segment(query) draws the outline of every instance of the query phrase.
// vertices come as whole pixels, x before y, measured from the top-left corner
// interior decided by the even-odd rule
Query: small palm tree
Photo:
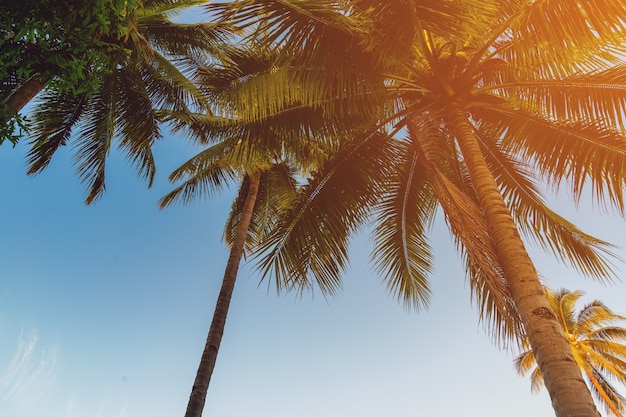
[[[287,95],[280,97],[281,105],[273,109],[273,117],[245,122],[236,118],[242,111],[253,112],[255,107],[263,106],[263,95],[274,96],[270,86],[289,84],[288,74],[274,67],[275,57],[258,51],[252,53],[234,48],[224,50],[220,61],[201,71],[199,84],[212,104],[212,114],[195,114],[184,112],[162,112],[176,131],[185,131],[202,144],[216,142],[193,157],[172,173],[170,181],[184,180],[182,184],[160,200],[161,208],[178,201],[185,203],[214,192],[235,182],[239,182],[239,191],[226,224],[224,236],[230,251],[214,313],[186,411],[185,417],[197,417],[201,416],[223,334],[241,259],[247,254],[253,253],[284,212],[295,203],[297,172],[304,176],[324,158],[329,131],[319,112],[295,102]],[[248,90],[255,90],[257,100],[251,101],[242,100]],[[293,89],[303,88],[294,84]]]
[[[545,291],[553,311],[566,334],[576,362],[598,402],[609,412],[616,417],[624,417],[626,410],[626,400],[612,384],[611,379],[626,385],[626,328],[615,324],[621,321],[626,321],[626,317],[616,314],[600,301],[595,300],[583,307],[580,311],[576,312],[575,307],[584,292],[562,289],[554,293],[546,287]],[[537,366],[534,353],[526,340],[526,349],[515,360],[515,368],[522,376],[531,371],[531,389],[536,392],[544,385],[541,371]]]
[[[96,92],[91,95],[54,90],[54,82],[43,94],[33,112],[31,130],[31,149],[28,154],[29,174],[34,175],[45,169],[58,149],[71,141],[75,142],[78,175],[88,188],[87,204],[91,203],[101,196],[105,189],[105,172],[107,157],[115,141],[138,169],[138,174],[152,183],[156,168],[152,152],[152,144],[161,137],[157,109],[187,110],[190,105],[194,108],[207,109],[207,100],[189,78],[206,59],[207,52],[219,53],[224,31],[209,24],[182,24],[172,22],[169,18],[185,8],[202,4],[205,0],[144,0],[140,6],[127,15],[128,34],[118,42],[128,53],[128,58],[111,73],[105,76]]]

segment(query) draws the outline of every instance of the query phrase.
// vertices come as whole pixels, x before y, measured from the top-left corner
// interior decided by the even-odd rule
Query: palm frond
[[[620,417],[626,410],[626,400],[604,376],[602,373],[593,368],[591,368],[585,376],[592,382],[589,385],[594,396],[603,407],[606,412],[618,417]]]
[[[140,20],[138,28],[140,32],[151,45],[161,52],[173,57],[188,56],[200,58],[208,54],[220,56],[225,43],[233,36],[226,26],[212,23],[198,23],[190,24],[174,23],[162,17],[154,17]]]
[[[544,385],[541,371],[537,365],[533,350],[526,344],[526,349],[515,358],[514,362],[514,366],[519,375],[523,376],[530,372],[531,386],[531,392],[537,393]]]
[[[100,198],[105,190],[106,161],[114,136],[117,118],[117,107],[119,100],[119,86],[117,77],[114,75],[106,78],[98,92],[90,98],[89,112],[85,115],[75,146],[75,161],[80,180],[87,185],[88,193],[85,203],[90,204]]]
[[[188,105],[194,105],[196,111],[207,111],[209,106],[207,99],[196,85],[169,60],[158,53],[155,53],[150,64],[142,65],[138,70],[144,81],[146,90],[149,94],[155,108],[168,109],[182,111],[187,110]]]
[[[576,303],[584,293],[577,291],[571,292],[565,289],[561,289],[555,293],[548,291],[546,291],[547,296],[553,310],[556,314],[559,322],[567,334],[575,335],[577,333],[575,317],[575,307]]]
[[[159,204],[160,208],[164,208],[176,202],[187,204],[196,199],[210,195],[223,188],[238,177],[238,171],[226,163],[220,163],[221,159],[216,158],[220,153],[224,151],[222,144],[218,144],[200,153],[189,160],[170,175],[170,181],[176,181],[184,177],[187,179],[184,182],[159,200]]]
[[[593,121],[577,122],[556,122],[520,109],[514,110],[497,107],[471,109],[473,113],[499,130],[502,140],[502,146],[507,148],[515,155],[529,162],[531,166],[551,184],[556,185],[562,182],[569,184],[575,200],[579,201],[586,184],[590,181],[594,198],[601,204],[610,204],[622,213],[626,210],[623,187],[626,182],[626,138],[620,132],[604,127]]]
[[[138,10],[145,16],[160,15],[170,15],[179,13],[188,7],[199,6],[208,3],[208,0],[142,0],[142,5],[143,7]]]
[[[602,126],[625,131],[626,101],[626,65],[621,62],[617,64],[605,65],[599,70],[588,71],[559,79],[519,80],[500,85],[496,84],[489,85],[489,89],[498,89],[508,96],[521,100],[525,108],[540,112],[553,120],[573,122],[587,120],[595,120]]]
[[[312,289],[315,283],[324,294],[332,294],[338,290],[340,283],[340,271],[346,266],[348,239],[367,219],[371,206],[376,202],[377,194],[385,169],[389,164],[388,145],[389,137],[370,131],[358,139],[343,144],[335,155],[323,165],[318,173],[313,173],[306,184],[301,187],[298,198],[292,209],[281,219],[273,233],[265,240],[259,266],[265,276],[273,276],[278,289],[297,290]]]
[[[428,277],[431,267],[430,247],[426,236],[438,206],[437,201],[418,162],[418,158],[408,141],[390,145],[397,149],[394,153],[398,155],[393,162],[395,164],[385,184],[386,191],[376,209],[374,239],[374,250],[372,255],[377,271],[383,276],[391,293],[409,307],[420,308],[428,306],[431,292],[428,283]]]
[[[269,234],[280,215],[288,209],[294,203],[296,192],[295,175],[292,169],[285,163],[273,164],[269,169],[261,172],[260,187],[249,228],[245,248],[245,253],[252,253],[260,243],[265,236]],[[250,180],[246,176],[240,188],[238,196],[233,203],[231,212],[225,227],[224,237],[227,244],[231,245],[238,226]]]
[[[609,58],[609,51],[607,45],[621,45],[624,39],[626,24],[623,18],[626,12],[626,7],[623,3],[610,0],[586,0],[562,2],[558,0],[542,0],[529,3],[520,3],[517,11],[509,22],[507,34],[511,44],[507,51],[515,55],[518,62],[518,68],[535,70],[545,68],[554,76],[565,75],[573,69],[585,68],[585,61],[603,53]]]
[[[32,175],[40,173],[47,167],[56,151],[67,144],[73,128],[79,123],[81,116],[87,105],[87,101],[84,95],[73,95],[69,93],[59,94],[52,92],[44,92],[33,114],[31,148],[27,155],[29,167],[28,174]]]
[[[128,158],[136,167],[140,176],[148,180],[149,186],[151,186],[156,172],[156,167],[152,151],[152,146],[154,142],[162,137],[157,118],[143,80],[137,72],[123,69],[117,72],[117,83],[119,90],[117,97],[116,124],[119,128],[119,143],[121,148],[126,154]]]
[[[626,317],[621,316],[616,314],[603,303],[597,300],[594,300],[583,307],[578,314],[576,321],[577,325],[581,332],[585,332],[585,334],[589,334],[597,330],[606,329],[610,329],[609,325],[617,321],[626,320]]]
[[[309,94],[315,94],[312,99],[319,102],[319,96],[325,100],[343,100],[342,105],[335,108],[336,112],[343,111],[347,114],[355,114],[346,108],[348,104],[353,108],[369,109],[380,105],[380,98],[384,96],[384,80],[376,62],[376,57],[364,50],[360,43],[360,39],[367,31],[367,18],[346,9],[348,3],[329,1],[253,1],[237,2],[229,5],[217,4],[210,6],[228,22],[253,30],[254,43],[257,48],[264,50],[280,51],[276,55],[276,66],[290,71],[289,75],[306,87],[303,92]],[[312,102],[304,99],[303,104]]]

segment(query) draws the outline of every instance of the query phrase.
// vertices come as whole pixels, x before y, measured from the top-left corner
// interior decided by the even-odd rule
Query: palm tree
[[[163,112],[175,131],[184,131],[201,144],[215,143],[193,157],[172,173],[170,180],[184,182],[160,200],[161,209],[177,201],[186,203],[227,186],[234,181],[239,181],[239,191],[226,224],[224,236],[231,249],[205,346],[191,392],[185,417],[197,417],[201,416],[223,334],[240,262],[243,256],[253,252],[284,211],[294,203],[296,186],[296,172],[305,177],[326,155],[332,143],[326,138],[335,133],[330,124],[323,120],[320,113],[291,99],[289,93],[277,98],[270,86],[293,84],[290,88],[296,90],[304,87],[289,80],[288,73],[274,67],[275,57],[261,51],[246,51],[235,48],[225,48],[220,61],[200,71],[199,85],[212,104],[210,114],[182,112]],[[252,108],[271,101],[282,104],[272,109],[273,117],[243,122],[236,117],[245,109],[249,113]],[[241,100],[250,89],[256,91],[256,100],[252,102]]]
[[[250,0],[212,6],[227,21],[252,30],[250,38],[266,47],[276,44],[289,50],[281,60],[320,93],[316,95],[307,90],[302,101],[316,100],[330,90],[324,86],[342,84],[339,94],[353,95],[355,100],[344,102],[346,115],[364,105],[360,98],[378,97],[381,86],[387,90],[387,114],[371,121],[370,129],[356,130],[352,138],[301,188],[302,197],[265,242],[263,266],[283,288],[297,288],[317,283],[323,290],[336,288],[347,259],[346,244],[355,230],[373,220],[376,246],[373,256],[391,291],[410,305],[425,306],[429,296],[427,278],[431,259],[426,234],[439,206],[463,256],[482,317],[491,319],[497,336],[519,336],[521,322],[539,362],[557,416],[598,416],[591,396],[574,361],[565,335],[549,304],[521,236],[529,237],[586,275],[608,280],[613,274],[605,258],[612,246],[581,231],[547,206],[536,184],[542,180],[553,186],[567,184],[578,201],[588,184],[599,200],[624,212],[623,186],[626,179],[626,140],[623,123],[626,106],[626,68],[621,57],[626,5],[605,0],[588,7],[586,2],[515,1],[509,2],[460,2],[355,0],[344,2]],[[380,77],[382,84],[369,84]]]
[[[600,301],[595,300],[583,307],[580,311],[576,312],[576,304],[583,294],[581,291],[572,292],[564,288],[554,293],[546,287],[545,291],[554,313],[565,332],[577,364],[596,398],[608,412],[617,417],[622,417],[626,409],[626,400],[611,383],[612,378],[622,383],[626,383],[626,343],[626,328],[617,326],[615,323],[626,320],[626,317],[616,314]],[[533,351],[526,344],[526,349],[515,360],[515,367],[519,374],[523,376],[532,370],[531,375],[531,387],[533,391],[538,391],[544,383],[541,371],[537,366]]]
[[[173,22],[168,18],[185,8],[203,3],[203,0],[144,0],[140,6],[127,16],[128,34],[118,41],[128,53],[128,58],[111,73],[105,76],[94,94],[77,94],[67,90],[57,91],[53,85],[41,95],[41,100],[33,112],[31,128],[31,148],[28,154],[29,174],[34,175],[44,170],[57,150],[71,141],[75,141],[78,176],[88,187],[87,204],[91,203],[101,196],[105,189],[106,160],[114,141],[136,167],[140,176],[152,183],[156,169],[151,147],[161,136],[157,108],[184,111],[189,108],[207,109],[207,101],[189,78],[206,59],[206,53],[218,53],[225,31],[208,24],[182,24]],[[79,133],[72,137],[77,128]]]

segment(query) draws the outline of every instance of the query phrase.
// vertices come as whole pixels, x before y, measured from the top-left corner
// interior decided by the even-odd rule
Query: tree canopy
[[[127,58],[127,53],[117,40],[128,34],[127,15],[140,4],[139,0],[24,0],[0,4],[0,99],[3,105],[0,109],[0,119],[4,122],[14,116],[6,105],[8,96],[27,81],[34,78],[40,80],[53,80],[56,89],[70,91],[75,94],[92,93],[100,86],[103,75],[108,74]],[[15,140],[11,130],[14,125],[4,123],[0,140],[7,139]]]

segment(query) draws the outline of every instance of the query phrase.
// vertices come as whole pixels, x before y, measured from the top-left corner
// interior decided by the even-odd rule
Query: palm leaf
[[[472,108],[473,113],[499,130],[503,138],[502,145],[521,158],[531,162],[531,166],[536,169],[550,183],[555,185],[564,181],[570,184],[574,198],[578,201],[588,180],[591,182],[592,192],[602,202],[608,202],[623,213],[626,207],[624,201],[623,185],[626,180],[626,139],[620,132],[603,127],[593,121],[579,122],[558,122],[521,110],[504,109],[500,106],[487,108]]]
[[[250,254],[271,230],[281,213],[288,209],[294,203],[296,188],[293,170],[283,163],[273,165],[270,169],[262,171],[259,190],[248,232],[248,238],[246,242],[245,252]],[[246,175],[240,188],[239,193],[233,204],[231,212],[226,224],[224,235],[226,242],[231,245],[238,226],[249,184],[249,179]]]
[[[598,401],[602,404],[605,411],[619,417],[622,415],[616,413],[623,413],[626,409],[625,405],[626,400],[600,372],[592,368],[590,372],[595,381],[589,384],[592,392]],[[590,380],[589,375],[587,376]]]
[[[169,60],[156,52],[153,57],[153,61],[149,64],[141,66],[138,70],[142,75],[146,88],[155,108],[168,109],[182,111],[187,110],[187,105],[190,104],[196,107],[195,111],[204,111],[208,110],[208,103],[206,98],[197,86]]]
[[[595,70],[558,79],[520,80],[499,85],[496,83],[482,89],[498,89],[508,96],[522,99],[525,107],[530,110],[539,111],[553,120],[566,121],[596,120],[601,125],[609,128],[625,130],[624,116],[626,115],[626,65],[622,63],[609,66],[604,65],[602,69]]]
[[[79,123],[81,116],[87,105],[87,101],[85,95],[57,94],[50,92],[45,92],[33,114],[31,149],[27,155],[29,167],[28,171],[30,175],[38,174],[47,167],[56,151],[61,147],[66,145],[70,137],[73,128]]]
[[[300,191],[294,207],[281,219],[273,233],[269,235],[263,245],[264,253],[259,264],[264,276],[273,276],[278,289],[296,290],[301,291],[316,284],[324,294],[333,294],[340,286],[340,270],[346,267],[348,238],[366,221],[371,207],[375,202],[379,185],[388,163],[387,136],[372,132],[364,134],[359,140],[344,143],[335,156],[324,164],[318,173],[314,173]]]
[[[150,186],[153,181],[156,170],[156,166],[152,152],[152,144],[161,137],[158,120],[147,92],[143,80],[136,71],[123,69],[117,72],[117,83],[119,89],[116,113],[116,124],[119,128],[119,143],[121,148],[126,154],[128,158],[136,167],[140,176],[148,180]]]
[[[545,75],[559,76],[590,66],[584,61],[593,60],[594,56],[605,54],[604,58],[608,58],[610,51],[606,49],[607,44],[618,45],[623,43],[626,25],[622,17],[626,12],[626,5],[610,0],[582,0],[563,2],[556,0],[542,0],[529,3],[519,3],[519,8],[508,23],[508,38],[511,42],[509,48],[503,51],[509,60],[517,63],[517,69],[545,69]]]
[[[223,141],[199,153],[184,163],[171,174],[169,178],[172,183],[185,178],[185,182],[159,200],[159,204],[162,209],[176,201],[186,204],[194,199],[210,195],[220,188],[237,178],[237,169],[228,163],[228,154],[237,143],[233,141]]]
[[[189,24],[175,23],[161,16],[156,17],[141,19],[138,29],[148,42],[161,52],[173,57],[186,56],[198,58],[205,57],[207,53],[213,55],[219,56],[224,45],[232,35],[226,26],[212,23],[201,23]]]
[[[105,175],[106,161],[114,136],[116,126],[119,85],[119,79],[113,75],[104,80],[98,92],[90,98],[90,105],[88,111],[84,116],[85,120],[81,127],[75,146],[75,161],[79,178],[87,185],[88,193],[85,203],[90,204],[100,198],[105,190]]]
[[[430,246],[426,237],[437,208],[437,202],[414,153],[407,141],[392,145],[396,150],[397,158],[393,161],[395,165],[385,184],[386,191],[377,207],[374,224],[378,224],[374,232],[375,249],[372,256],[378,271],[384,278],[391,293],[403,301],[406,306],[419,308],[429,305],[430,291],[427,277],[431,268]]]

